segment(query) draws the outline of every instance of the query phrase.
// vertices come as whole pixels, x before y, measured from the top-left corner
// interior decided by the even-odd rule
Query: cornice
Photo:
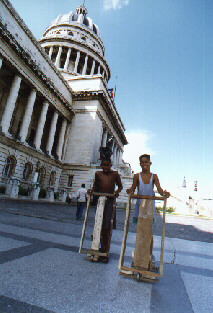
[[[76,30],[80,29],[80,30],[84,31],[96,40],[98,41],[101,46],[104,52],[104,47],[102,39],[97,36],[91,29],[86,26],[83,25],[76,22],[71,23],[73,24],[67,23],[63,23],[52,25],[51,25],[47,28],[43,34],[42,39],[45,38],[46,33],[52,29],[65,26],[76,29]]]
[[[69,103],[60,92],[55,87],[51,80],[46,76],[31,57],[29,53],[27,53],[14,37],[7,29],[6,24],[5,26],[0,19],[0,36],[4,38],[4,39],[12,48],[16,50],[23,60],[32,70],[45,84],[51,91],[56,94],[56,95],[69,109],[73,111],[72,107]],[[32,33],[28,28],[24,22],[17,13],[10,2],[7,0],[1,0],[19,24],[23,29],[30,39],[53,70],[70,92],[72,95],[72,90],[60,72],[53,63],[44,51]]]
[[[104,91],[81,91],[79,92],[73,92],[73,100],[75,101],[94,100],[98,100],[102,102],[103,104],[102,106],[105,111],[106,112],[109,119],[118,133],[118,135],[124,145],[128,144],[128,142],[124,133],[125,128],[124,128],[123,124],[113,111],[110,106],[110,103]],[[77,110],[74,111],[77,113]],[[116,112],[117,114],[117,109]]]

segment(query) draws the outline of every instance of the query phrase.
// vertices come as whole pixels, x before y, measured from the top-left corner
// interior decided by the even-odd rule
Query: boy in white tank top
[[[126,189],[128,194],[133,193],[133,195],[136,188],[137,187],[138,189],[138,193],[136,194],[140,195],[155,196],[153,189],[155,184],[157,188],[158,193],[162,196],[169,197],[170,193],[165,190],[161,188],[159,180],[157,174],[152,174],[150,171],[150,167],[152,163],[150,160],[150,155],[146,154],[144,154],[139,157],[140,165],[142,169],[142,172],[135,174],[133,178],[133,183],[130,189]],[[139,211],[139,207],[142,200],[143,199],[137,199],[137,200],[134,211],[133,218],[133,223],[137,223]],[[154,221],[155,213],[155,200],[153,200],[153,219]],[[153,237],[150,249],[150,253],[152,254],[153,242]]]
[[[146,154],[144,154],[139,157],[140,165],[142,169],[142,172],[135,174],[133,178],[133,183],[130,189],[127,189],[127,194],[134,193],[134,192],[137,186],[138,190],[138,193],[136,194],[140,195],[155,196],[153,189],[155,184],[157,188],[158,193],[162,196],[170,197],[170,193],[165,190],[162,189],[157,175],[150,172],[150,167],[152,163],[150,160],[150,155]],[[136,221],[137,223],[138,212],[140,204],[142,200],[138,199],[136,203],[136,204],[133,217],[133,222]],[[153,217],[155,216],[154,212],[155,208],[155,204],[153,202]]]

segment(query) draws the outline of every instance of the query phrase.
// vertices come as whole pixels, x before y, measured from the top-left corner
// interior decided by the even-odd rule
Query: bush
[[[0,192],[1,194],[5,194],[6,188],[5,186],[0,186]]]
[[[18,195],[23,196],[28,196],[29,192],[27,191],[29,190],[20,186],[19,189]]]
[[[39,194],[39,198],[45,198],[46,196],[46,189],[42,188],[41,187]]]
[[[173,207],[167,207],[166,210],[167,213],[171,213],[175,212],[175,208]],[[163,207],[156,207],[155,211],[157,212],[155,213],[162,213],[163,211]]]
[[[170,207],[166,209],[167,214],[168,213],[172,213],[175,212],[175,208],[174,207]]]

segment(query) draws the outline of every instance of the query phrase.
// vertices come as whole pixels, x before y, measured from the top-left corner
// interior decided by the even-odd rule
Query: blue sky
[[[129,142],[124,155],[125,161],[130,163],[135,171],[139,171],[138,162],[138,156],[143,153],[152,153],[152,171],[158,174],[162,187],[168,190],[181,185],[185,175],[188,188],[192,188],[194,181],[198,180],[198,189],[200,193],[212,195],[213,183],[210,176],[213,171],[213,87],[213,38],[212,34],[213,24],[213,0],[86,0],[85,4],[88,10],[88,14],[99,27],[106,51],[105,57],[109,64],[112,76],[108,87],[117,87],[115,100],[118,111],[126,127],[126,134]],[[43,32],[50,22],[60,14],[75,10],[78,5],[82,4],[83,0],[29,0],[30,5],[26,5],[26,0],[11,0],[12,4],[37,39],[41,38]]]

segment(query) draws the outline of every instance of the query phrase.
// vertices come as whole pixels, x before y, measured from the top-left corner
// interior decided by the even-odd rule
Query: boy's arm
[[[168,198],[170,195],[170,193],[165,190],[164,190],[161,188],[159,180],[157,174],[154,174],[154,184],[156,185],[158,192],[161,196],[166,196]]]
[[[116,183],[117,187],[118,187],[114,193],[115,196],[118,196],[120,192],[123,188],[123,187],[120,176],[117,171],[116,179]]]
[[[134,175],[133,179],[133,183],[131,187],[131,188],[126,190],[127,193],[130,194],[132,193],[133,194],[138,184],[139,177],[139,173],[138,173]]]

